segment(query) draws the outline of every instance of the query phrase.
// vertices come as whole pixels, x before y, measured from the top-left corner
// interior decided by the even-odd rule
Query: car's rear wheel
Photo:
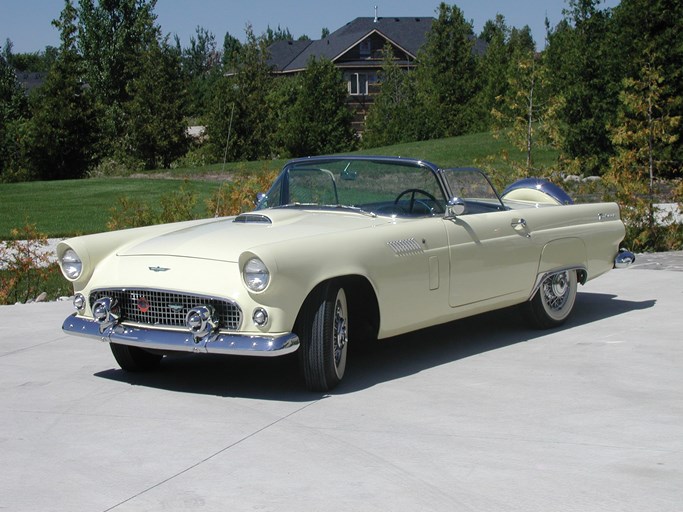
[[[549,275],[542,282],[535,295],[527,305],[529,316],[534,326],[540,328],[545,329],[559,326],[565,322],[572,312],[576,297],[577,289],[577,276],[576,271],[568,270]]]
[[[158,367],[163,355],[152,353],[140,348],[121,344],[110,343],[110,347],[115,359],[123,370],[131,372],[142,372],[152,370]]]
[[[301,345],[298,352],[301,369],[308,389],[315,391],[327,391],[333,388],[341,381],[345,372],[348,348],[348,308],[345,290],[332,280],[321,285],[314,290],[303,306],[298,328]]]

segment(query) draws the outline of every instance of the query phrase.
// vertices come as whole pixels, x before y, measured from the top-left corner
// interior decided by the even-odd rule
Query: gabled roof
[[[277,71],[284,73],[304,70],[311,57],[320,58],[325,58],[334,62],[360,42],[375,33],[380,35],[410,55],[415,59],[419,48],[425,41],[434,19],[430,17],[425,18],[407,17],[387,18],[359,17],[348,23],[325,38],[317,41],[279,41],[270,46],[269,64]]]

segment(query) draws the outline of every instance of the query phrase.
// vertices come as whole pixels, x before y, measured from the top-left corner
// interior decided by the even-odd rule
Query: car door
[[[444,221],[449,243],[450,280],[449,303],[452,308],[485,301],[498,302],[510,302],[527,298],[533,286],[541,251],[519,211],[506,210],[488,179],[477,169],[450,169],[443,172],[455,201],[462,203],[465,209],[462,215],[447,216]]]
[[[474,213],[444,220],[449,243],[450,277],[449,303],[452,308],[483,301],[492,300],[506,301],[521,297],[521,301],[528,296],[533,285],[538,265],[540,250],[528,235],[527,228],[520,220],[519,212],[509,211],[498,211],[486,213]]]

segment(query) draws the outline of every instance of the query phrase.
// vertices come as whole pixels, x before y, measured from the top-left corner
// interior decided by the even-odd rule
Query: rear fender
[[[566,270],[576,270],[577,274],[577,279],[580,284],[585,284],[588,275],[587,268],[587,252],[583,240],[576,238],[565,238],[547,243],[542,250],[538,269],[536,282],[530,296],[533,297],[543,279],[549,275],[558,272]]]

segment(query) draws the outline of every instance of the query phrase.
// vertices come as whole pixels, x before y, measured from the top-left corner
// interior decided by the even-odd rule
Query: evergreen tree
[[[32,117],[29,155],[32,167],[37,177],[45,180],[56,179],[79,178],[85,175],[92,164],[92,148],[95,137],[95,114],[90,93],[82,81],[82,61],[76,46],[76,10],[70,0],[65,0],[65,6],[59,19],[52,23],[59,29],[61,44],[58,56],[42,87],[37,90],[31,101]]]
[[[477,131],[486,131],[492,123],[491,115],[492,109],[497,105],[497,99],[505,95],[508,84],[508,72],[510,64],[510,57],[508,49],[508,42],[510,31],[503,16],[498,14],[494,20],[489,20],[484,26],[480,38],[488,43],[486,52],[479,61],[479,70],[480,84],[476,99],[478,123],[476,127]]]
[[[683,31],[680,26],[683,15],[683,3],[679,0],[622,0],[614,10],[614,20],[615,45],[619,50],[619,61],[622,67],[622,76],[627,77],[637,82],[642,79],[642,69],[653,66],[660,71],[662,83],[662,99],[668,106],[671,116],[683,116]],[[683,137],[671,142],[660,141],[656,150],[662,160],[659,170],[663,176],[680,176],[683,171]]]
[[[570,0],[564,20],[548,34],[548,43],[545,54],[551,80],[551,93],[563,99],[563,106],[557,113],[561,128],[561,149],[566,156],[576,162],[579,173],[600,173],[612,151],[607,126],[613,122],[616,114],[619,84],[618,61],[613,54],[615,48],[609,11],[598,10],[599,0]]]
[[[187,151],[188,144],[184,114],[185,108],[184,84],[181,76],[180,55],[166,42],[160,44],[154,39],[141,57],[140,64],[141,68],[136,77],[129,85],[128,90],[132,99],[125,104],[125,111],[127,130],[126,141],[133,157],[141,161],[146,169],[168,166]]]
[[[419,64],[417,71],[417,103],[422,114],[421,124],[424,128],[419,138],[434,138],[464,134],[471,128],[475,119],[472,107],[472,103],[476,90],[476,62],[473,54],[474,38],[472,25],[464,19],[462,11],[456,6],[449,6],[443,2],[438,7],[438,17],[434,22],[418,55]]]
[[[235,68],[242,45],[240,41],[228,32],[226,32],[224,39],[222,54],[222,63],[224,70],[230,72]]]
[[[219,77],[222,69],[220,53],[217,49],[215,35],[198,26],[196,32],[196,37],[190,37],[190,46],[182,51],[182,70],[187,82],[188,96],[188,112],[193,116],[201,117],[208,111],[209,97],[213,84]]]
[[[383,60],[382,69],[379,75],[379,92],[375,97],[367,115],[365,125],[362,142],[364,147],[368,148],[395,144],[416,139],[416,133],[413,121],[415,117],[414,100],[415,96],[414,83],[412,73],[401,69],[394,60],[394,54],[392,46],[388,43],[383,50]]]
[[[8,43],[5,51],[0,57],[0,181],[13,181],[20,178],[21,170],[23,166],[22,151],[22,143],[24,127],[29,114],[27,101],[23,90],[17,79],[14,71],[5,58],[11,54],[11,47]]]
[[[270,157],[270,149],[267,144],[273,129],[269,122],[268,99],[273,80],[267,62],[267,51],[264,40],[255,36],[249,25],[246,30],[246,41],[237,55],[234,72],[221,78],[216,82],[213,94],[213,103],[209,113],[207,131],[211,146],[211,152],[216,160],[221,161],[225,158],[230,161],[241,160],[251,160]]]
[[[287,153],[293,157],[341,152],[350,150],[354,142],[354,131],[351,124],[353,116],[346,104],[347,89],[340,72],[331,61],[323,59],[311,59],[303,73],[295,79],[298,80],[296,99],[289,109],[282,125],[277,128],[283,134],[282,138]]]
[[[288,28],[282,29],[279,24],[277,28],[278,29],[274,30],[268,25],[265,33],[263,37],[265,45],[267,47],[278,41],[292,41],[293,38]]]

